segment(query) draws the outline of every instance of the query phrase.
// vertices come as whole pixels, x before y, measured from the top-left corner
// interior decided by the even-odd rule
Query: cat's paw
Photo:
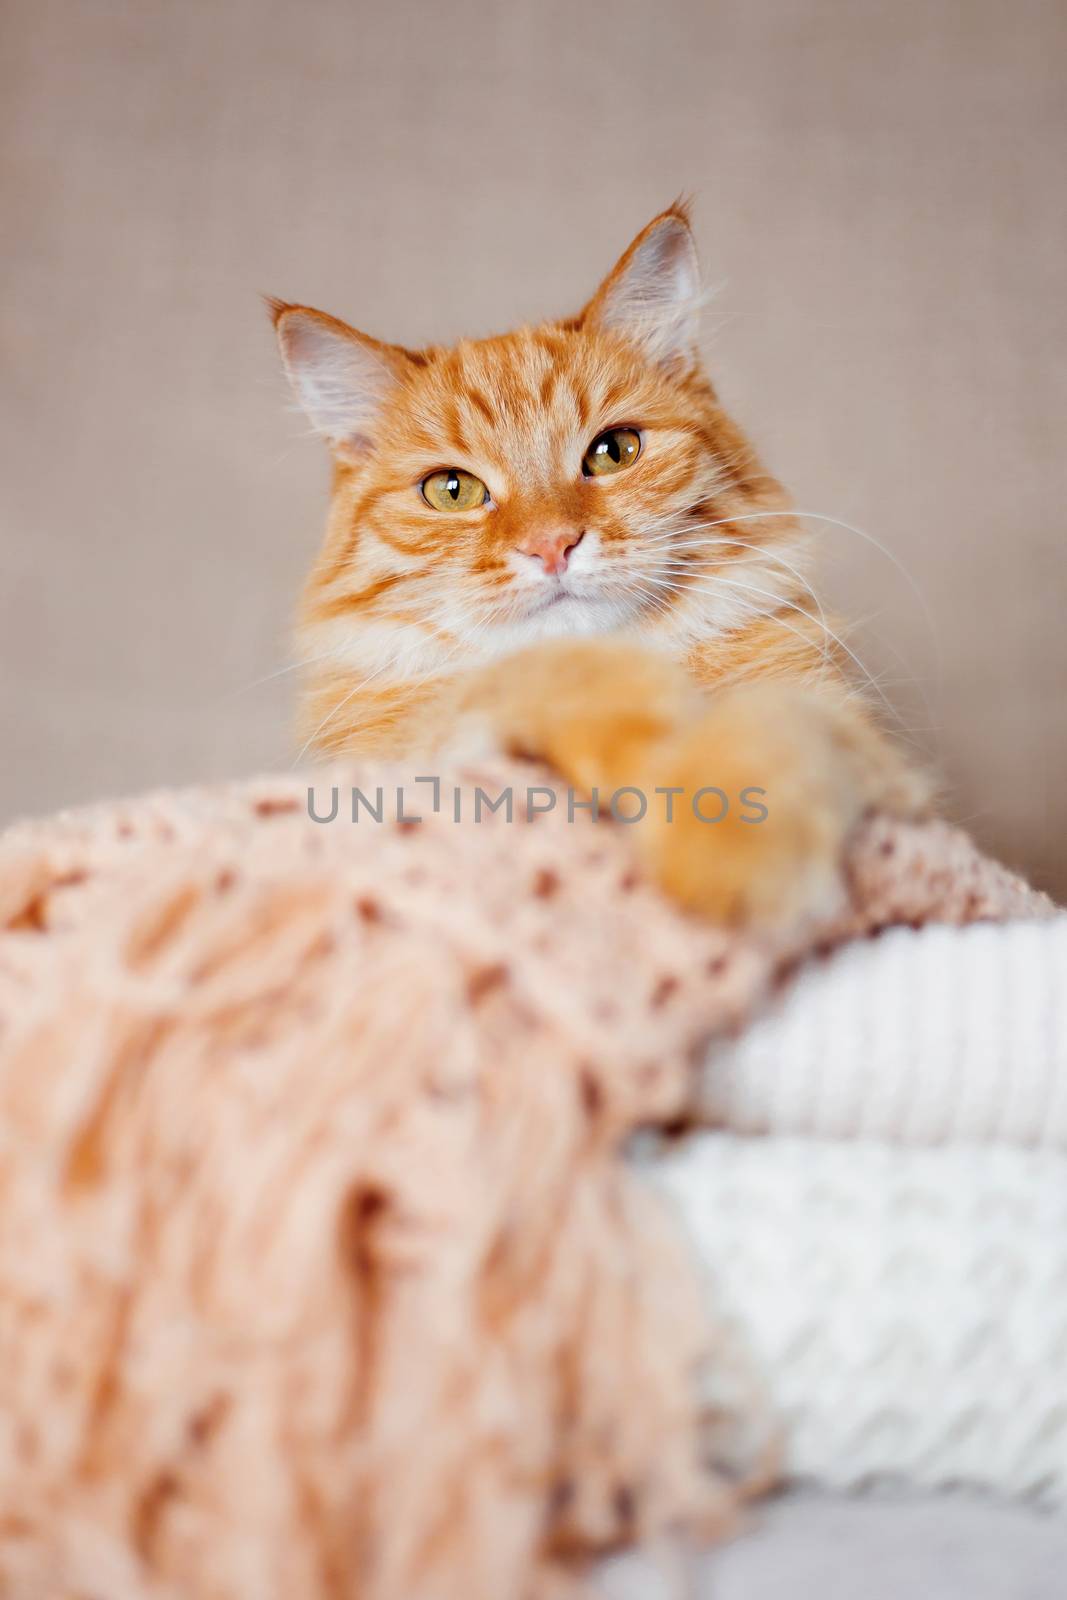
[[[641,831],[641,842],[652,871],[671,896],[698,913],[734,926],[791,927],[808,920],[831,918],[844,904],[843,857],[847,836],[865,811],[877,807],[908,815],[923,809],[929,792],[924,782],[905,768],[891,746],[850,712],[801,692],[764,688],[725,697],[698,721],[679,731],[657,751],[658,783],[679,790],[670,820],[661,811]]]
[[[699,727],[677,743],[666,771],[666,783],[681,790],[670,818],[660,817],[641,838],[648,865],[669,895],[689,909],[716,921],[736,926],[788,927],[812,917],[831,917],[843,903],[842,850],[850,819],[818,785],[808,783],[795,771],[786,778],[782,751],[770,749],[771,741],[763,741],[759,754],[773,757],[766,768],[760,760],[724,763],[715,759],[715,746]],[[759,791],[758,810],[740,801],[742,792],[751,797],[753,789]],[[707,795],[709,784],[726,797],[727,810],[718,795]]]

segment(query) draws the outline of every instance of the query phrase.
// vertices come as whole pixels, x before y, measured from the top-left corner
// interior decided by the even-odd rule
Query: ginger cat
[[[910,812],[923,806],[926,788],[885,738],[846,675],[851,655],[829,626],[804,573],[808,542],[783,490],[721,407],[697,354],[698,266],[686,208],[676,203],[641,231],[579,316],[502,336],[416,351],[378,342],[319,310],[270,302],[285,367],[300,404],[331,448],[335,468],[325,544],[305,588],[298,642],[311,673],[304,711],[307,745],[328,753],[428,754],[476,738],[547,761],[574,787],[608,796],[621,787],[683,791],[676,804],[659,803],[631,826],[652,871],[683,904],[726,922],[781,924],[833,908],[844,836],[870,807]],[[762,824],[736,806],[712,826],[686,800],[710,784],[732,797],[754,787],[765,791]]]

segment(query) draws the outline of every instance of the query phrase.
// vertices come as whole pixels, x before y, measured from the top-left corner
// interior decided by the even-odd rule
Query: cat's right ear
[[[409,359],[405,350],[370,339],[329,314],[268,298],[267,305],[274,324],[284,367],[297,400],[317,431],[325,437],[338,457],[357,462],[371,447],[376,418],[388,393],[402,378]]]

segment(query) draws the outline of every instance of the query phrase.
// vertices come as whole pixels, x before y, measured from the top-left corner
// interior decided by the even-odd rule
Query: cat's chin
[[[581,595],[560,588],[524,616],[506,625],[512,648],[550,638],[587,637],[611,632],[632,618],[632,608],[616,599],[603,595]]]

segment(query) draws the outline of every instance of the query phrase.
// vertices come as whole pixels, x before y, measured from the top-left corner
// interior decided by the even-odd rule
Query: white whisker
[[[935,671],[940,674],[938,635],[933,615],[925,595],[911,573],[891,550],[873,535],[865,530],[832,515],[799,509],[789,508],[735,514],[699,524],[689,524],[693,530],[727,526],[734,523],[769,520],[779,518],[813,520],[850,532],[872,546],[893,566],[908,586],[921,609],[935,653]],[[674,535],[668,532],[646,543],[667,543]],[[683,526],[677,531],[685,531]]]
[[[817,623],[818,619],[799,605],[771,591],[730,579],[715,576],[715,584],[727,586],[774,602],[775,607],[784,606],[802,616],[807,620]],[[898,714],[862,660],[833,629],[823,627],[825,637],[832,640],[849,658],[862,674],[865,681],[879,696],[890,715],[899,721]],[[775,622],[794,633],[808,644],[812,643],[810,637],[771,612],[757,610],[754,614]],[[714,589],[701,585],[689,584],[683,585],[652,579],[681,593],[694,589],[698,592],[714,593]]]
[[[292,764],[292,770],[298,766],[316,741],[319,735],[337,715],[354,697],[395,663],[395,658],[384,663],[366,678],[359,682],[338,702],[332,708],[316,727],[300,749]]]

